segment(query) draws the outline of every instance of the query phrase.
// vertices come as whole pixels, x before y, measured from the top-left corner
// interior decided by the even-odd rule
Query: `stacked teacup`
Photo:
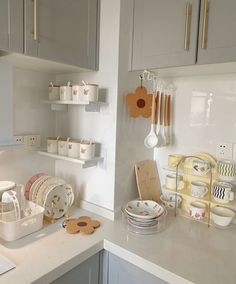
[[[212,194],[215,200],[219,203],[226,205],[235,198],[234,194],[232,181],[233,183],[236,179],[236,164],[234,161],[224,160],[220,160],[217,164],[217,171],[219,180],[214,183],[212,190]],[[216,226],[221,227],[225,227],[229,225],[232,221],[235,215],[234,211],[224,206],[225,207],[218,205],[211,209],[211,218]]]
[[[215,200],[220,203],[227,203],[230,201],[234,200],[234,197],[233,186],[231,182],[234,182],[236,178],[236,163],[233,161],[224,160],[220,160],[217,164],[217,171],[219,179],[219,181],[216,181],[213,186],[213,190],[212,193]]]

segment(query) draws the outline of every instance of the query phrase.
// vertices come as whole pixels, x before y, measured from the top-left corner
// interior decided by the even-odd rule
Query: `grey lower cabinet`
[[[201,10],[199,32],[199,40],[197,64],[215,63],[236,61],[236,38],[235,34],[236,26],[236,18],[235,14],[236,10],[236,0],[203,0],[201,6]]]
[[[106,281],[107,284],[145,284],[143,283],[152,284],[166,284],[168,283],[148,273],[134,265],[110,253],[109,252],[108,259],[108,275]],[[105,282],[101,283],[105,284]]]
[[[100,253],[96,254],[85,261],[78,266],[73,269],[51,283],[56,284],[99,284],[99,273],[100,257]]]
[[[25,20],[24,24],[25,32],[25,54],[31,56],[76,66],[88,69],[95,70],[98,68],[98,44],[99,22],[99,0],[29,0],[25,0]]]
[[[12,51],[14,52],[23,53],[23,0],[1,0],[0,3],[0,49],[6,51]]]
[[[199,0],[174,0],[133,0],[134,4],[133,15],[133,34],[132,47],[131,70],[137,70],[167,67],[185,65],[193,65],[196,61],[196,56],[198,29]]]

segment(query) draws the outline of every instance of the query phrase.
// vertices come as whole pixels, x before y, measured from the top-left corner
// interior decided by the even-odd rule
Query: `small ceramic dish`
[[[235,215],[234,211],[228,208],[219,206],[215,206],[217,207],[212,208],[210,214],[210,216],[214,223],[215,225],[216,223],[217,226],[224,227],[230,226],[229,225],[235,216]]]
[[[124,208],[127,214],[134,217],[144,219],[150,219],[155,218],[159,216],[164,212],[164,208],[156,202],[151,200],[134,200],[129,202],[128,202]]]
[[[177,208],[181,206],[182,201],[182,197],[179,195],[177,195],[173,193],[165,193],[160,196],[160,199],[163,205],[168,209],[174,209],[175,207],[175,203],[176,201],[176,206]]]

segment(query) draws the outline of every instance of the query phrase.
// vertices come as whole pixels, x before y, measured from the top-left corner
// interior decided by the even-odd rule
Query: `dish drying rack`
[[[41,206],[33,202],[26,199],[22,189],[21,194],[20,203],[17,198],[12,198],[12,203],[8,203],[0,202],[0,238],[8,242],[14,241],[35,232],[39,230],[43,227],[43,221],[45,220],[46,222],[53,223],[55,222],[54,213],[53,215],[55,205],[52,201],[52,215],[48,216],[44,215],[45,211],[44,207]],[[63,216],[68,217],[70,208],[69,207]],[[9,192],[9,197],[11,194],[11,189]],[[8,210],[4,212],[4,208]]]
[[[13,211],[5,212],[0,211],[0,238],[7,242],[14,241],[41,229],[43,225],[44,208],[30,201],[25,200],[21,208],[20,212],[20,216],[14,221],[6,221],[10,214],[17,214]],[[1,208],[3,204],[0,204]]]

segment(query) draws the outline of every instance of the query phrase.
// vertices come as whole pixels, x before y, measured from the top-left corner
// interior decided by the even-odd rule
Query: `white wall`
[[[14,123],[13,128],[14,134],[41,134],[45,144],[46,137],[50,135],[54,132],[55,116],[50,110],[49,106],[46,106],[40,103],[42,99],[47,97],[47,88],[50,81],[54,80],[54,76],[44,73],[17,68],[13,68],[13,93],[14,111],[13,109],[14,116],[13,121]],[[42,171],[50,174],[54,174],[54,160],[47,161],[44,157],[39,156],[35,151],[17,150],[7,150],[5,151],[0,151],[0,180],[12,180],[16,182],[25,184],[28,178],[34,173]],[[1,82],[2,85],[7,82]]]
[[[117,209],[128,201],[138,196],[134,172],[134,166],[136,162],[148,159],[153,159],[153,150],[144,147],[144,139],[150,130],[150,120],[140,117],[134,119],[129,117],[125,100],[126,95],[135,91],[136,87],[140,86],[139,72],[129,72],[129,64],[130,60],[129,55],[131,42],[130,42],[132,31],[132,19],[133,5],[132,1],[121,0],[120,38],[119,49],[119,74],[118,97],[117,126],[117,138],[116,143],[117,155],[116,159],[115,194],[115,207]],[[150,89],[150,85],[144,82],[145,86]]]
[[[83,106],[71,106],[68,113],[57,113],[57,134],[76,138],[91,139],[102,144],[101,154],[105,156],[105,162],[94,168],[82,169],[80,165],[62,161],[57,161],[56,166],[56,173],[63,177],[74,185],[78,196],[78,201],[82,199],[108,209],[113,210],[114,206],[114,186],[115,166],[116,150],[115,152],[116,135],[117,95],[118,73],[119,25],[120,5],[119,1],[113,0],[101,0],[100,36],[99,71],[66,75],[57,75],[57,81],[60,85],[68,81],[78,85],[83,80],[92,83],[97,83],[103,94],[105,93],[108,105],[101,108],[101,112],[97,113],[90,113],[85,111]]]

